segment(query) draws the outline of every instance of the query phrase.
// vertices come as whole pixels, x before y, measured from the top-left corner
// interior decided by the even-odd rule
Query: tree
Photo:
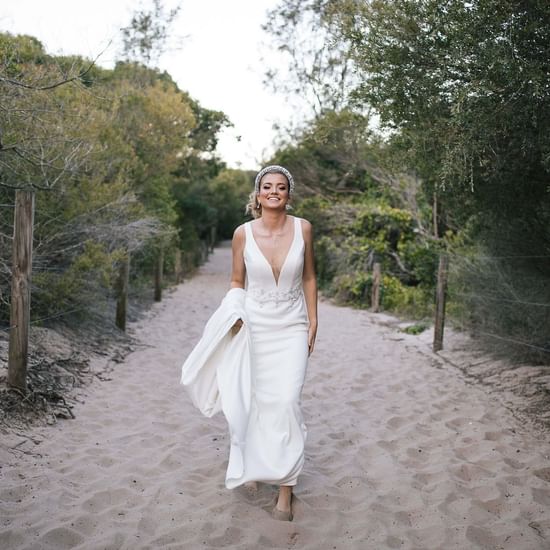
[[[121,29],[123,42],[122,49],[123,60],[140,62],[147,66],[156,64],[166,48],[169,37],[169,28],[178,16],[181,6],[179,5],[173,9],[166,11],[161,0],[154,0],[151,9],[139,9],[133,15],[129,25]]]
[[[8,305],[10,275],[11,225],[8,206],[13,203],[13,187],[29,187],[37,190],[35,222],[35,252],[33,266],[33,318],[57,317],[69,311],[85,311],[88,319],[92,310],[101,318],[109,312],[104,303],[110,299],[113,270],[121,256],[129,251],[142,252],[131,265],[133,280],[147,274],[152,267],[152,240],[163,239],[168,257],[173,247],[180,246],[177,236],[183,226],[175,188],[182,182],[179,172],[183,163],[202,162],[215,148],[217,131],[228,121],[224,114],[204,109],[185,92],[181,91],[167,74],[133,63],[118,63],[114,70],[100,69],[91,61],[75,57],[55,57],[47,55],[38,41],[31,37],[15,37],[0,34],[0,86],[3,96],[0,124],[4,141],[0,154],[0,202],[2,209],[0,225],[0,298]],[[3,325],[7,325],[6,308],[1,308],[0,317]]]
[[[482,0],[464,1],[406,0],[355,2],[341,0],[338,17],[342,34],[352,45],[353,59],[362,76],[362,83],[355,92],[356,101],[373,106],[380,115],[383,124],[393,132],[392,142],[403,154],[409,165],[420,177],[427,192],[436,191],[442,200],[446,226],[458,234],[457,241],[470,243],[462,251],[490,256],[490,261],[456,257],[455,265],[462,278],[474,299],[457,296],[473,322],[485,331],[528,343],[529,349],[544,348],[549,321],[542,304],[550,302],[547,283],[550,271],[540,258],[550,254],[550,191],[547,184],[550,170],[550,135],[547,122],[550,118],[550,74],[547,69],[550,52],[550,5],[541,1]]]
[[[337,29],[334,25],[332,1],[328,0],[284,0],[276,7],[268,12],[267,20],[262,29],[271,36],[272,42],[277,50],[285,55],[289,63],[288,70],[284,70],[281,66],[271,67],[266,71],[265,83],[278,93],[285,93],[292,99],[300,98],[302,118],[307,120],[311,114],[316,118],[329,110],[338,110],[348,105],[351,84],[354,80],[352,59],[348,42],[335,35]],[[304,107],[310,111],[303,117]]]
[[[401,143],[411,151],[411,162],[426,180],[436,178],[440,188],[453,188],[447,199],[458,196],[472,207],[466,216],[480,210],[496,219],[513,217],[536,218],[528,213],[547,200],[546,186],[549,164],[550,136],[543,128],[550,115],[550,78],[545,66],[550,50],[550,8],[546,2],[476,1],[466,3],[456,0],[447,2],[396,0],[387,2],[375,1],[359,5],[354,18],[342,19],[345,35],[352,41],[354,59],[363,74],[363,82],[355,95],[363,101],[375,106],[383,122],[398,132]]]

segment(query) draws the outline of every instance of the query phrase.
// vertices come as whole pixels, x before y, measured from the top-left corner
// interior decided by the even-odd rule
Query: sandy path
[[[305,467],[296,490],[295,521],[288,523],[273,521],[268,514],[276,489],[264,485],[254,498],[241,489],[227,491],[223,485],[228,445],[224,417],[205,419],[192,406],[179,382],[180,366],[227,289],[230,256],[228,249],[220,248],[196,278],[182,284],[131,330],[146,345],[133,353],[111,373],[112,382],[95,382],[86,390],[87,400],[76,408],[77,419],[35,431],[44,440],[36,448],[41,456],[16,455],[0,470],[0,549],[150,549],[257,548],[358,549],[550,549],[550,444],[539,440],[483,389],[466,383],[457,369],[439,367],[416,337],[404,335],[381,322],[385,317],[322,303],[317,347],[311,360],[303,396],[303,408],[309,431]]]

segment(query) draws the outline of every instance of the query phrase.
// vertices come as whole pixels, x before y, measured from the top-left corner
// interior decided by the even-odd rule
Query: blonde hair
[[[255,190],[250,193],[248,203],[246,204],[245,213],[247,214],[251,214],[254,219],[261,217],[262,211],[262,207],[257,198],[257,194]]]

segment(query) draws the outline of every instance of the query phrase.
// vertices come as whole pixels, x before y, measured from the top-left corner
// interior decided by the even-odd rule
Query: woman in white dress
[[[272,514],[277,519],[292,520],[292,491],[303,466],[306,429],[300,408],[300,396],[305,376],[308,359],[313,350],[317,329],[317,293],[311,224],[307,221],[287,214],[287,207],[294,189],[294,181],[287,169],[273,164],[258,173],[249,207],[255,219],[240,226],[235,230],[232,244],[233,258],[231,288],[246,288],[245,309],[252,346],[252,399],[244,453],[244,471],[241,478],[229,481],[228,486],[233,487],[244,484],[254,487],[257,482],[279,485],[279,494]],[[239,319],[231,331],[237,333],[243,323]]]

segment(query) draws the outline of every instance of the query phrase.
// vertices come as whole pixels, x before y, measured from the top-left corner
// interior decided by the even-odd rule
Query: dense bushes
[[[314,225],[316,236],[316,267],[320,287],[327,293],[342,302],[369,308],[372,285],[372,267],[375,261],[381,264],[383,275],[381,290],[381,304],[386,309],[396,311],[415,317],[422,317],[430,313],[433,301],[433,293],[439,245],[436,241],[418,232],[411,213],[391,206],[380,200],[341,200],[337,202],[317,197],[302,199],[295,213],[310,220]]]

